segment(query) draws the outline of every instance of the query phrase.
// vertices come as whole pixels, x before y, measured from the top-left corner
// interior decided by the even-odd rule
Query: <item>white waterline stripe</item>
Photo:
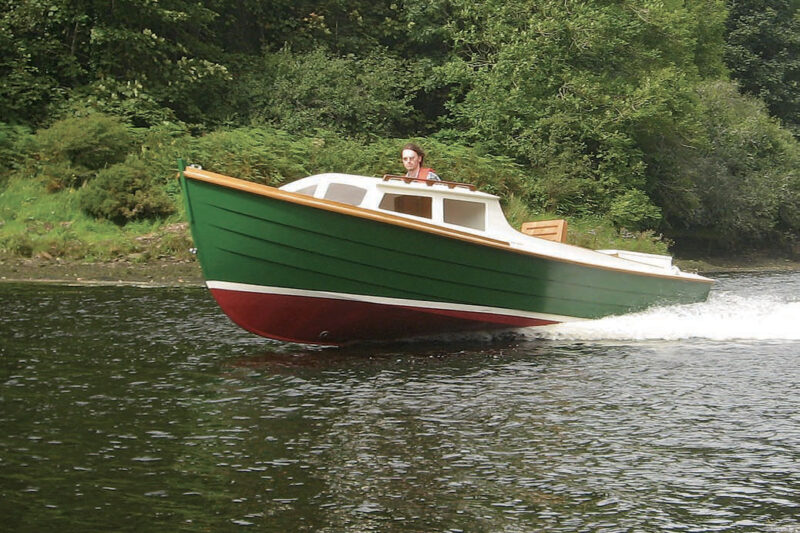
[[[490,314],[514,317],[532,318],[556,322],[572,322],[586,320],[581,318],[560,315],[556,315],[473,305],[372,296],[353,294],[266,286],[220,281],[207,281],[206,284],[209,289],[218,289],[245,292],[318,298],[323,298],[398,306],[424,308]]]

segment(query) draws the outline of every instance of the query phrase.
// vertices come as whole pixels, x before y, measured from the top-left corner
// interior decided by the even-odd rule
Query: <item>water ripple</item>
[[[0,510],[10,530],[139,530],[145,522],[149,531],[255,529],[274,531],[796,531],[800,489],[800,369],[795,329],[797,297],[800,275],[723,278],[709,304],[652,312],[566,333],[329,350],[274,343],[248,335],[228,322],[204,290],[0,285],[4,306],[0,313],[0,422]],[[747,314],[773,322],[766,337],[737,319]]]

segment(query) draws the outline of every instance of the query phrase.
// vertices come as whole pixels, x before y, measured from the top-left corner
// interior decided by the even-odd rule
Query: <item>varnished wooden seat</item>
[[[567,228],[567,221],[563,219],[528,222],[522,224],[521,232],[527,235],[558,242],[566,242]]]

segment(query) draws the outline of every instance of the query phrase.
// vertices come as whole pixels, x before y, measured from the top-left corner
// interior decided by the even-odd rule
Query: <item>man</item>
[[[421,148],[414,143],[408,143],[401,149],[401,156],[403,164],[407,171],[405,176],[411,178],[441,181],[441,179],[432,169],[424,167],[423,164],[425,154]]]

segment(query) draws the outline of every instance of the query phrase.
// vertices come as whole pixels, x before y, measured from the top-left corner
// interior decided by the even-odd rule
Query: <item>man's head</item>
[[[414,143],[408,143],[401,149],[401,156],[404,167],[407,171],[411,172],[416,170],[422,166],[425,154],[421,148]]]

